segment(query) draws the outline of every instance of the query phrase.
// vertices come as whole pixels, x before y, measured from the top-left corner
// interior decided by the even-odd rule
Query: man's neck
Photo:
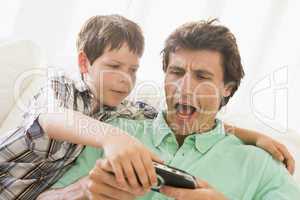
[[[178,125],[171,116],[166,113],[165,116],[164,116],[168,125],[172,130],[175,134],[177,141],[180,147],[182,145],[186,137],[193,134],[199,134],[207,132],[215,128],[216,124],[216,122],[215,118],[208,119],[204,120],[201,120],[197,121],[197,127],[193,128],[190,128],[190,130],[185,130],[185,128],[182,128],[178,127]],[[186,129],[188,129],[187,126]]]

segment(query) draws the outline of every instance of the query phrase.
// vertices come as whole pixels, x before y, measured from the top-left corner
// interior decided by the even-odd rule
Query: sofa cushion
[[[1,67],[0,80],[0,127],[2,123],[8,115],[12,108],[15,104],[18,97],[22,95],[24,90],[28,87],[33,78],[32,74],[34,73],[35,69],[39,68],[42,64],[42,60],[41,55],[40,48],[30,41],[15,41],[11,42],[4,42],[0,44],[0,63]]]

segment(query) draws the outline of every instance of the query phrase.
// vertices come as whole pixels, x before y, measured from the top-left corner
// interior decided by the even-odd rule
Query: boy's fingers
[[[134,169],[139,180],[142,185],[145,189],[148,188],[149,188],[150,184],[147,174],[147,170],[145,168],[139,155],[135,155],[132,160],[132,164],[134,167]]]
[[[281,152],[284,156],[285,160],[285,163],[289,172],[292,174],[294,173],[295,169],[295,161],[293,157],[289,152],[287,148],[283,145],[279,144],[278,147]]]
[[[160,159],[160,157],[153,153],[154,152],[149,151],[151,156],[152,161],[153,161],[163,164],[164,161]]]
[[[274,149],[273,153],[273,157],[278,160],[282,162],[284,161],[284,157],[281,152],[276,149]]]
[[[139,190],[139,186],[140,187],[138,182],[137,177],[135,173],[132,165],[131,164],[130,160],[126,159],[124,161],[123,159],[122,166],[123,170],[128,182],[129,182],[130,186],[136,190]]]
[[[287,163],[286,162],[287,168],[290,174],[293,175],[295,170],[295,164],[292,160],[288,160],[286,161]]]
[[[269,145],[264,145],[263,148],[271,154],[273,158],[278,160],[282,162],[283,162],[284,158],[281,152],[272,144],[267,144]]]
[[[125,187],[126,186],[126,182],[124,174],[120,163],[118,162],[110,162],[113,171],[117,182],[121,187]]]
[[[147,173],[147,175],[149,178],[151,186],[153,186],[157,184],[157,177],[154,167],[153,163],[150,156],[142,156],[143,163]]]
[[[96,162],[96,166],[108,172],[113,172],[112,166],[111,166],[110,162],[106,159],[98,159]]]

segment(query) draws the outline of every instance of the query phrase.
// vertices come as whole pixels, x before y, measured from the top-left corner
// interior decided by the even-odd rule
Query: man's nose
[[[179,90],[181,94],[186,95],[191,95],[193,93],[192,78],[188,73],[183,76],[179,85]]]

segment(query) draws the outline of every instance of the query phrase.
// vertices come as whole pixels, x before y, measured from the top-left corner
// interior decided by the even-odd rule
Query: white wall
[[[161,69],[161,59],[160,52],[163,46],[164,39],[179,25],[188,21],[218,17],[221,23],[229,27],[236,35],[243,61],[246,76],[239,90],[223,113],[225,118],[236,115],[250,118],[262,126],[268,127],[278,132],[284,132],[288,128],[300,131],[299,123],[300,119],[298,115],[300,98],[299,92],[300,86],[300,65],[299,61],[300,40],[299,15],[300,6],[298,1],[276,0],[253,0],[249,1],[231,0],[187,0],[183,1],[167,0],[162,1],[122,0],[64,0],[43,0],[9,0],[1,7],[0,16],[1,23],[0,36],[0,41],[8,38],[19,39],[29,39],[41,46],[47,58],[49,65],[59,66],[76,75],[76,59],[75,38],[83,21],[92,15],[117,13],[125,16],[139,23],[144,31],[146,39],[146,50],[141,63],[141,68],[138,75],[141,81],[147,81],[159,89],[164,76]]]

